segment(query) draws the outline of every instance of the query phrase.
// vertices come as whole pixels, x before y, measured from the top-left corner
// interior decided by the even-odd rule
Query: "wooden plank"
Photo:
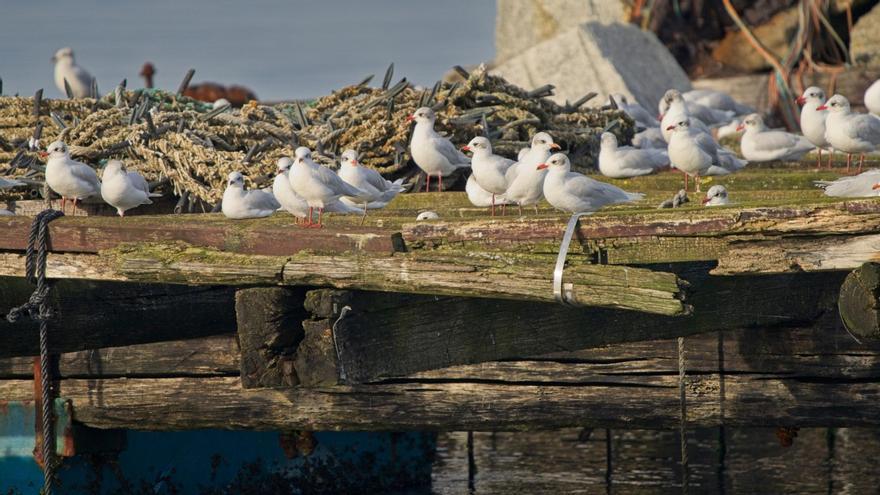
[[[60,354],[58,358],[58,378],[167,377],[228,376],[238,376],[240,371],[240,356],[239,345],[233,333],[214,336],[116,347],[99,348]],[[33,357],[11,357],[0,359],[0,379],[31,378],[33,371]]]
[[[59,280],[55,281],[49,302],[54,309],[54,316],[49,326],[50,351],[63,352],[120,345],[175,340],[185,337],[198,337],[230,332],[235,329],[234,302],[234,290],[226,287],[205,286],[195,287],[104,282]],[[13,324],[0,317],[0,356],[24,356],[38,354],[38,325],[26,317]],[[4,277],[0,279],[0,314],[4,314],[12,307],[26,302],[34,288],[21,279]]]
[[[555,304],[455,298],[410,296],[396,300],[394,294],[359,293],[339,298],[337,291],[317,291],[307,299],[307,307],[335,320],[335,314],[326,311],[333,306],[349,305],[352,309],[336,326],[339,373],[350,383],[359,383],[382,377],[407,375],[415,372],[463,364],[538,355],[558,351],[570,351],[616,343],[690,335],[722,329],[745,327],[769,328],[811,322],[834,308],[838,288],[844,276],[841,272],[788,274],[759,277],[715,277],[707,274],[712,265],[705,265],[702,271],[695,269],[679,275],[697,288],[687,301],[695,308],[692,315],[684,317],[649,316],[631,312],[602,309],[569,308]]]
[[[143,216],[134,218],[93,217],[75,218],[69,217],[56,220],[50,224],[51,250],[57,252],[95,253],[126,243],[145,242],[183,242],[197,246],[237,253],[280,256],[289,255],[305,250],[336,253],[351,251],[363,251],[379,253],[389,253],[402,248],[393,231],[353,227],[317,229],[303,229],[295,226],[291,217],[281,217],[261,222],[253,220],[235,221],[223,219],[222,215]],[[26,248],[31,219],[24,217],[2,217],[0,221],[0,250],[22,250]]]
[[[862,338],[876,340],[880,339],[880,312],[877,307],[880,302],[880,263],[866,263],[859,268],[848,274],[841,287],[838,304],[842,322],[850,332]]]
[[[830,236],[822,239],[796,238],[780,238],[742,243],[738,241],[731,243],[730,248],[719,260],[718,267],[712,272],[719,275],[736,274],[753,274],[829,270],[850,270],[858,268],[864,263],[880,261],[880,234],[854,236]]]

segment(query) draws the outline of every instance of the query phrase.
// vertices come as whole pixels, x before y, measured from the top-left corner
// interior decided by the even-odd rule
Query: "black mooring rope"
[[[14,324],[23,314],[39,323],[40,368],[41,382],[42,414],[42,449],[44,480],[43,494],[51,494],[54,481],[56,464],[55,455],[54,413],[51,389],[51,374],[48,345],[48,322],[52,314],[46,301],[50,288],[45,275],[48,250],[48,223],[64,214],[60,211],[48,209],[38,214],[32,221],[26,253],[26,279],[37,286],[26,303],[9,311],[5,319]]]

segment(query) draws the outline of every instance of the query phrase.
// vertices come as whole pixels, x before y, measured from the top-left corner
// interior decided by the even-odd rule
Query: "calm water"
[[[388,64],[395,61],[396,75],[426,86],[434,83],[451,65],[479,63],[493,58],[495,0],[333,0],[311,1],[253,0],[245,3],[226,0],[155,0],[139,2],[118,2],[107,0],[50,0],[37,2],[5,1],[0,19],[0,72],[4,94],[31,94],[42,86],[50,97],[61,96],[53,82],[51,57],[58,47],[73,46],[79,63],[97,77],[101,91],[107,91],[124,78],[142,85],[137,73],[147,59],[157,67],[156,86],[175,89],[189,67],[197,69],[194,81],[210,80],[226,84],[246,84],[265,100],[300,98],[322,95],[374,72],[380,80]]]

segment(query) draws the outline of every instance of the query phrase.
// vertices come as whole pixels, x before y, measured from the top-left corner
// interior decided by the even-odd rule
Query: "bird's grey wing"
[[[252,190],[248,192],[247,201],[250,207],[261,210],[276,210],[282,206],[280,204],[276,199],[273,194],[263,190]]]
[[[143,191],[148,194],[150,193],[148,184],[146,180],[143,176],[136,172],[128,172],[127,174],[129,178],[131,183],[135,188]]]
[[[100,189],[100,183],[95,170],[86,164],[76,163],[70,167],[71,174],[79,180],[85,182],[89,183],[97,189]]]
[[[759,133],[752,138],[756,151],[777,151],[781,149],[792,148],[799,145],[800,137],[793,134],[780,131],[768,131]]]
[[[880,143],[880,118],[874,116],[872,115],[864,114],[853,120],[853,136],[859,139],[873,143]]]
[[[334,190],[346,196],[351,196],[358,197],[363,195],[365,192],[349,184],[343,180],[333,171],[326,167],[318,166],[317,169],[317,173],[320,181],[326,184]]]
[[[376,171],[372,169],[368,169],[367,175],[367,183],[375,188],[380,192],[386,191],[394,187]]]
[[[25,183],[15,179],[10,179],[0,178],[0,189],[4,189],[9,188],[26,185]]]
[[[463,154],[450,140],[437,136],[433,141],[438,152],[452,164],[459,166],[470,166],[470,158]]]

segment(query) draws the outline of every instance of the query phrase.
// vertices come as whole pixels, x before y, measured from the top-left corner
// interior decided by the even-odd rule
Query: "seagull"
[[[706,192],[706,196],[702,201],[703,206],[720,206],[729,205],[728,192],[724,185],[714,185]]]
[[[411,155],[417,166],[425,172],[427,176],[425,192],[430,191],[430,176],[435,175],[439,180],[439,190],[442,190],[442,178],[451,174],[458,168],[465,168],[470,166],[470,159],[456,148],[448,139],[438,134],[433,128],[436,118],[434,111],[427,107],[421,107],[411,115],[407,117],[407,121],[412,121],[416,122],[410,145]]]
[[[632,140],[632,143],[634,147],[642,149],[666,149],[667,143],[660,128],[658,127],[651,127],[635,134]]]
[[[273,181],[272,191],[275,198],[279,203],[282,209],[292,214],[297,220],[306,218],[309,209],[308,204],[305,199],[296,194],[291,187],[289,176],[293,161],[290,157],[285,156],[278,159],[276,163],[276,175]]]
[[[869,86],[864,95],[864,103],[869,112],[877,116],[880,116],[880,79],[879,79]]]
[[[860,153],[859,169],[861,173],[865,153],[874,151],[880,144],[880,118],[870,114],[852,113],[849,102],[843,95],[834,95],[823,105],[817,110],[830,110],[826,120],[826,139],[833,148],[847,153],[847,171],[851,164],[853,153]]]
[[[664,95],[661,99],[658,105],[661,121],[665,115],[670,112],[675,104],[681,104],[687,112],[690,117],[695,118],[708,125],[721,125],[727,123],[735,116],[734,112],[730,111],[717,110],[695,102],[687,101],[678,90],[670,89]]]
[[[613,98],[618,107],[633,119],[635,123],[644,128],[659,127],[660,123],[653,115],[638,103],[629,103],[627,97],[624,95],[619,93],[615,93],[609,96]]]
[[[83,199],[100,194],[101,185],[96,173],[89,165],[77,161],[70,158],[68,148],[62,141],[54,141],[47,148],[47,152],[41,152],[40,156],[44,158],[48,157],[45,176],[48,187],[62,197],[62,212],[68,199],[73,201],[73,210],[75,215],[77,200]]]
[[[343,152],[341,156],[342,160],[338,174],[341,179],[350,185],[366,193],[366,197],[360,198],[344,197],[340,199],[345,203],[350,204],[359,203],[364,205],[364,210],[384,207],[404,189],[402,178],[392,182],[385,179],[375,170],[359,163],[356,150],[349,149]]]
[[[741,142],[741,151],[744,158],[750,161],[761,162],[778,160],[787,161],[797,161],[815,146],[805,137],[781,131],[768,130],[760,114],[754,113],[747,116],[738,127],[738,131],[745,130]]]
[[[870,169],[855,176],[847,176],[841,177],[833,181],[814,181],[815,185],[823,189],[826,196],[837,197],[871,197],[880,196],[880,169]]]
[[[6,209],[0,209],[0,216],[12,216],[16,215],[11,211]]]
[[[796,99],[797,103],[803,107],[800,116],[800,123],[801,131],[806,138],[817,148],[818,155],[817,162],[817,167],[821,167],[822,151],[831,147],[825,137],[826,128],[825,123],[828,112],[827,110],[817,110],[826,102],[826,96],[824,91],[817,87],[813,86],[806,89],[803,94]],[[833,152],[829,149],[830,153],[828,163],[829,169],[832,164]]]
[[[91,96],[93,77],[86,71],[75,63],[73,51],[69,46],[58,50],[52,58],[55,65],[54,70],[54,78],[56,86],[62,94],[67,95],[64,82],[66,80],[70,88],[74,98],[83,98]]]
[[[519,206],[519,214],[522,215],[522,206],[534,205],[537,212],[537,203],[543,198],[543,182],[547,172],[543,169],[538,169],[537,166],[547,160],[551,154],[551,150],[557,150],[561,147],[553,142],[553,138],[547,132],[539,132],[534,135],[531,141],[531,146],[528,152],[523,155],[520,161],[509,167],[505,175],[508,185],[504,195],[507,200]]]
[[[473,174],[471,174],[468,179],[466,185],[465,190],[469,200],[475,207],[490,207],[494,204],[503,206],[512,203],[502,195],[494,195],[480,186],[475,178]]]
[[[109,160],[104,168],[101,185],[101,195],[105,202],[116,208],[120,217],[124,216],[125,211],[146,204],[152,204],[151,197],[161,197],[160,193],[150,193],[147,181],[138,172],[127,172],[122,162],[118,160]]]
[[[671,136],[670,126],[674,126],[680,121],[684,119],[689,119],[691,130],[701,132],[711,136],[711,132],[704,121],[691,113],[689,107],[679,92],[675,90],[668,90],[660,102],[660,109],[661,131],[664,138],[668,144]]]
[[[688,177],[694,175],[696,180],[696,191],[700,192],[700,184],[699,177],[707,175],[726,175],[744,167],[748,162],[737,158],[733,153],[719,145],[711,136],[691,129],[687,118],[667,128],[672,134],[669,144],[668,151],[671,165],[685,174],[685,190],[687,190]]]
[[[618,147],[618,141],[614,134],[607,132],[601,134],[601,146],[598,158],[598,168],[603,175],[613,178],[627,178],[650,174],[655,172],[669,164],[668,156],[666,150],[651,149],[638,149],[628,146]]]
[[[238,171],[227,174],[227,186],[222,199],[222,212],[227,218],[234,219],[260,218],[269,216],[281,207],[279,203],[270,192],[263,190],[245,190],[244,185],[244,176]]]
[[[754,109],[738,102],[728,94],[723,92],[711,89],[695,89],[681,94],[687,102],[699,104],[712,109],[731,112],[735,115],[742,115],[754,113]]]
[[[369,195],[365,192],[348,184],[330,169],[317,164],[312,160],[311,151],[306,147],[300,147],[295,150],[294,163],[289,174],[290,184],[293,191],[307,201],[309,209],[306,227],[322,227],[322,216],[325,209],[336,202],[343,196],[355,197],[361,202]],[[314,224],[311,219],[315,208],[319,211],[318,223]]]
[[[472,139],[462,150],[473,152],[472,165],[472,177],[482,189],[492,194],[491,209],[491,215],[495,216],[495,197],[506,192],[508,185],[506,177],[506,172],[515,162],[499,155],[494,154],[490,140],[485,137],[479,136]]]
[[[562,153],[555,153],[544,163],[539,164],[536,168],[541,170],[549,169],[543,185],[544,196],[551,205],[558,209],[571,213],[593,212],[607,205],[638,200],[645,196],[639,193],[629,193],[611,184],[594,180],[584,175],[570,171],[571,165],[568,157]]]

